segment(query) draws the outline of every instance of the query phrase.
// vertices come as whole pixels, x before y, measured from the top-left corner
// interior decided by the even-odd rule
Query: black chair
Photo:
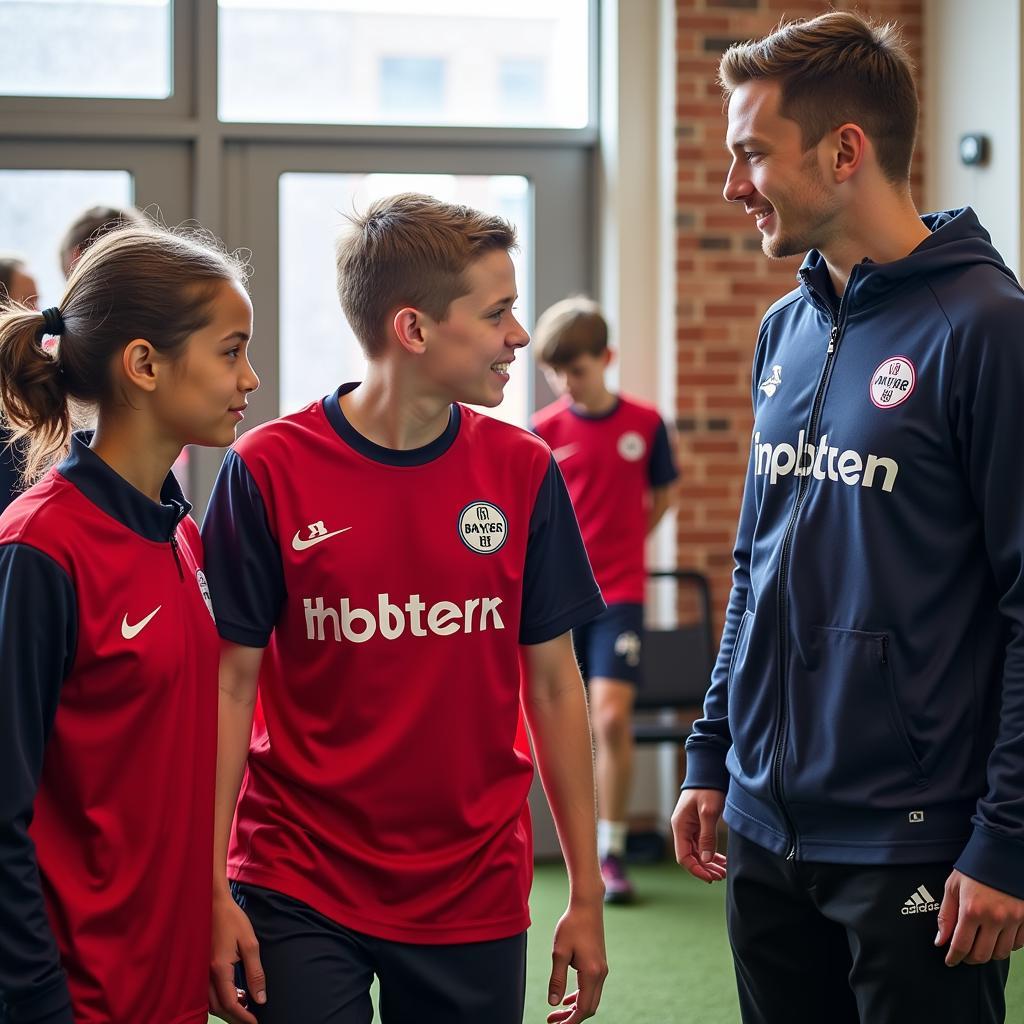
[[[675,580],[677,601],[687,588],[692,588],[697,599],[698,617],[696,621],[669,628],[647,628],[644,637],[643,660],[644,669],[643,682],[637,694],[633,732],[635,743],[684,743],[691,731],[690,722],[681,718],[679,712],[696,710],[702,706],[715,656],[715,646],[712,635],[710,587],[703,573],[690,570],[650,571],[649,578],[655,580]]]

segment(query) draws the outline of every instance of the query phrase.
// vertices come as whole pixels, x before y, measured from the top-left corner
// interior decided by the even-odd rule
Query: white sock
[[[599,818],[597,832],[599,857],[603,859],[611,854],[622,858],[625,853],[628,823],[624,821],[611,821]]]

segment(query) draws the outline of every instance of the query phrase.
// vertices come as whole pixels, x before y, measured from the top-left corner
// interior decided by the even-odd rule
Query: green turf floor
[[[597,1020],[610,1024],[737,1024],[739,1017],[724,922],[724,885],[707,886],[692,879],[670,863],[631,869],[641,898],[637,906],[606,909],[606,933],[610,972]],[[546,990],[550,967],[550,947],[555,923],[565,908],[566,880],[562,866],[544,865],[537,868],[531,905],[533,921],[529,942],[526,1024],[544,1024],[549,1008],[546,1003]],[[1007,1024],[1024,1022],[1024,955],[1016,953],[1007,990]]]
[[[608,1024],[738,1024],[739,1015],[724,920],[724,884],[709,886],[687,876],[676,865],[669,863],[630,870],[642,898],[637,906],[606,908],[606,936],[610,970],[598,1018]],[[538,866],[531,904],[533,920],[530,938],[526,1024],[543,1024],[548,1010],[545,999],[551,933],[566,899],[565,875],[562,866]],[[1007,991],[1007,1024],[1024,1022],[1024,954],[1015,954]]]

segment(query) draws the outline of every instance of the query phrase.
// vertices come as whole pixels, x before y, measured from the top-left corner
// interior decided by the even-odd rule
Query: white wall
[[[601,0],[600,145],[598,173],[598,299],[605,310],[620,359],[616,367],[617,384],[626,391],[657,404],[668,421],[674,420],[675,384],[675,229],[674,193],[675,83],[675,0]],[[660,818],[665,826],[678,794],[677,752],[674,747],[638,746],[629,816]],[[538,781],[531,792],[536,854],[541,858],[557,856],[557,840]],[[649,564],[668,567],[675,563],[674,515],[668,514],[650,543]]]
[[[1009,266],[1020,276],[1022,263],[1021,84],[1022,0],[925,0],[924,93],[925,197],[917,197],[919,208],[933,210],[972,205]],[[966,133],[980,133],[989,136],[990,156],[987,166],[965,168],[958,156],[958,140]]]

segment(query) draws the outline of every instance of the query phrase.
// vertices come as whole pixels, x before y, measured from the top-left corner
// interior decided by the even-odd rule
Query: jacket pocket
[[[790,733],[784,770],[787,796],[794,801],[851,803],[900,806],[905,797],[928,783],[900,704],[888,633],[812,626],[803,658],[795,657],[791,664]]]
[[[742,663],[745,657],[750,624],[753,618],[753,613],[748,610],[743,613],[737,630],[730,659],[727,680],[727,688],[731,694],[733,686],[733,679],[737,663]]]
[[[756,617],[754,612],[747,610],[738,625],[727,677],[727,713],[733,744],[731,756],[744,784],[756,791],[761,784],[766,786],[770,768],[778,702],[778,661],[773,655],[774,622],[767,616]]]

